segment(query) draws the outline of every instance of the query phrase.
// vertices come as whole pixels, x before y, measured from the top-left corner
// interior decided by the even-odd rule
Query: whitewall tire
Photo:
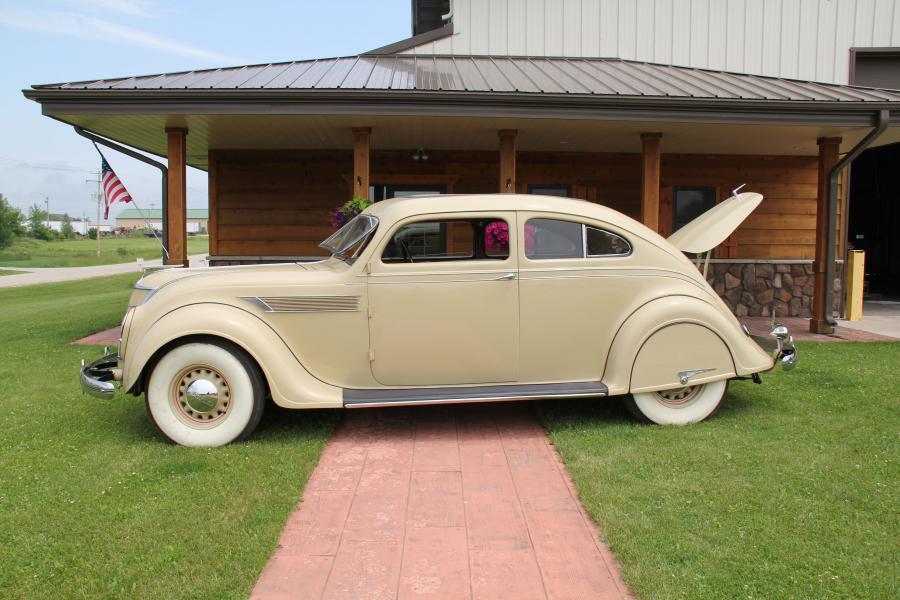
[[[632,414],[641,420],[652,423],[667,425],[685,425],[702,421],[716,412],[727,390],[727,379],[715,382],[660,391],[634,394],[625,400],[626,406]]]
[[[149,416],[160,432],[170,441],[187,446],[203,447],[220,446],[245,439],[256,428],[262,415],[264,404],[264,385],[258,369],[242,350],[228,343],[195,342],[175,347],[166,353],[154,366],[146,388],[146,400]]]

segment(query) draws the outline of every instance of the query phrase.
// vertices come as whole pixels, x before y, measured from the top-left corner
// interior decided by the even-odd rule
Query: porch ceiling
[[[166,154],[165,126],[187,126],[187,159],[191,166],[206,170],[209,149],[335,149],[352,147],[351,127],[369,126],[373,128],[372,149],[397,149],[498,150],[497,129],[518,129],[518,151],[544,151],[641,152],[640,132],[661,132],[663,153],[785,155],[815,155],[817,137],[843,137],[842,151],[848,150],[869,131],[870,127],[713,123],[687,123],[651,121],[505,118],[485,117],[291,115],[165,115],[53,114],[55,118],[127,145],[161,156]],[[900,142],[900,127],[892,127],[876,141],[878,145]]]

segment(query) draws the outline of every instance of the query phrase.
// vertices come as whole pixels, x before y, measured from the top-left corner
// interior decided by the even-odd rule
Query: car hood
[[[151,272],[144,275],[138,283],[140,287],[157,289],[172,283],[190,279],[196,281],[202,280],[206,285],[235,284],[251,284],[283,281],[285,277],[295,277],[302,276],[303,281],[312,283],[331,279],[337,273],[347,270],[347,264],[339,259],[329,258],[313,262],[210,267],[172,268]]]
[[[764,198],[761,194],[750,192],[735,195],[710,209],[699,216],[667,238],[668,242],[683,252],[688,252],[697,254],[713,249],[724,241],[757,207]]]

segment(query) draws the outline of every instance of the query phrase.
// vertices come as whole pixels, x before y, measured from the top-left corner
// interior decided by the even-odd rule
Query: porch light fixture
[[[415,161],[428,161],[429,157],[424,148],[418,148],[411,157]]]

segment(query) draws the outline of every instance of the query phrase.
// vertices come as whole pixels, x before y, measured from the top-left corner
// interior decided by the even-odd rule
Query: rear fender
[[[290,408],[326,408],[342,406],[342,389],[320,381],[309,373],[273,329],[253,314],[233,306],[213,303],[201,303],[181,307],[162,316],[139,336],[137,331],[131,331],[124,354],[123,371],[123,386],[127,391],[135,385],[154,356],[161,349],[188,337],[209,336],[225,339],[244,349],[259,365],[267,381],[275,404]]]
[[[750,339],[734,322],[712,305],[695,297],[683,295],[672,295],[647,302],[628,317],[618,331],[611,346],[603,379],[611,395],[670,388],[682,385],[679,373],[701,369],[714,369],[689,376],[689,383],[699,383],[718,380],[765,370],[772,367],[771,358]]]

